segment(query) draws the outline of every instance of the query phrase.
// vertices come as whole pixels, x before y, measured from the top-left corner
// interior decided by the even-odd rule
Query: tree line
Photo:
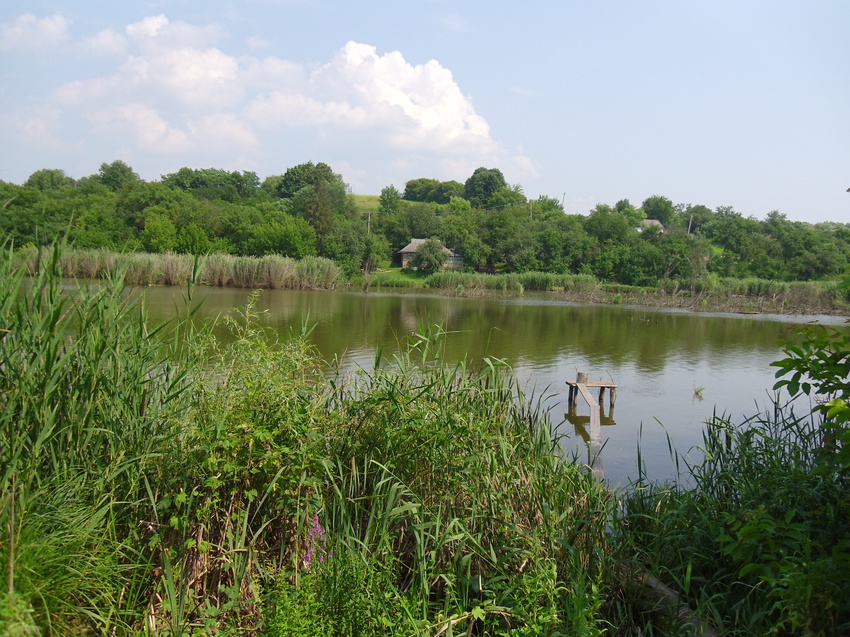
[[[61,235],[80,248],[201,254],[215,252],[256,257],[274,254],[296,258],[316,255],[333,259],[351,276],[393,258],[412,238],[434,239],[463,256],[466,269],[495,273],[537,271],[564,274],[591,274],[603,281],[639,286],[655,286],[668,279],[693,284],[720,277],[772,279],[785,281],[830,279],[847,272],[850,261],[850,225],[830,222],[814,224],[792,221],[776,210],[760,220],[725,206],[712,210],[703,205],[676,204],[662,195],[650,196],[637,207],[625,198],[611,205],[599,202],[588,214],[566,214],[560,200],[546,196],[528,200],[520,185],[508,184],[499,168],[478,168],[464,183],[423,178],[409,180],[402,191],[391,185],[383,188],[375,206],[362,206],[339,175],[327,163],[303,163],[261,180],[254,172],[183,168],[153,181],[142,181],[129,165],[121,160],[102,164],[96,174],[74,180],[59,169],[38,169],[21,186],[0,181],[0,231],[14,246],[47,245]]]

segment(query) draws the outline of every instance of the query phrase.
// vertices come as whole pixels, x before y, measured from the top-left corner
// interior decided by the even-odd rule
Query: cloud
[[[308,126],[366,130],[384,140],[391,148],[410,151],[436,151],[449,153],[494,152],[496,144],[490,135],[488,123],[476,113],[469,98],[462,94],[450,71],[434,60],[421,65],[412,65],[397,51],[378,56],[375,46],[350,41],[334,57],[332,61],[313,71],[307,84],[281,88],[258,96],[248,105],[247,113],[255,121],[265,126]]]
[[[40,19],[31,14],[24,14],[9,23],[0,23],[0,50],[9,50],[30,51],[52,47],[62,42],[68,38],[68,30],[71,22],[59,13],[56,13],[52,16]]]
[[[121,56],[126,53],[127,43],[127,38],[122,34],[112,29],[106,29],[92,37],[84,39],[83,44],[84,48],[95,53],[112,56]]]
[[[113,72],[96,77],[71,79],[53,90],[43,106],[61,114],[54,121],[80,121],[79,115],[92,126],[90,133],[108,145],[148,154],[205,156],[204,163],[231,162],[236,155],[255,164],[259,158],[277,157],[296,140],[351,167],[362,160],[369,173],[395,174],[399,165],[447,179],[469,174],[478,166],[513,166],[523,175],[535,172],[533,163],[519,153],[509,153],[492,136],[488,122],[477,113],[469,96],[463,93],[450,70],[435,60],[413,65],[398,51],[379,53],[374,45],[350,41],[319,66],[272,56],[234,55],[225,47],[227,35],[219,26],[196,26],[155,15],[126,26],[122,31],[107,28],[82,42],[83,49],[117,58]],[[83,137],[90,132],[66,130],[64,134]]]
[[[115,130],[122,132],[127,131],[131,133],[139,147],[143,150],[169,154],[184,152],[190,150],[191,144],[188,134],[184,131],[176,128],[163,118],[157,110],[140,103],[130,103],[113,110],[106,110],[92,113],[93,124],[97,128]]]
[[[255,50],[265,49],[270,47],[271,43],[263,38],[258,36],[251,36],[246,39],[246,43],[250,49]]]
[[[195,26],[182,21],[171,22],[165,15],[161,15],[147,17],[136,23],[128,25],[125,29],[128,38],[143,47],[162,48],[205,48],[226,37],[226,32],[217,25]]]

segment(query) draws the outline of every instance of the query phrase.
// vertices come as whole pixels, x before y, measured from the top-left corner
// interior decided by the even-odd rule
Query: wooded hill
[[[262,180],[253,172],[182,168],[155,181],[145,182],[125,162],[102,163],[98,173],[76,180],[57,169],[38,170],[22,185],[0,182],[0,232],[17,247],[48,245],[61,235],[78,248],[201,254],[211,252],[257,256],[276,254],[297,258],[316,255],[333,259],[350,275],[389,261],[412,238],[435,238],[464,258],[465,268],[486,272],[538,272],[591,274],[603,281],[639,286],[656,286],[671,279],[692,287],[720,277],[755,278],[789,281],[833,279],[847,271],[850,260],[850,224],[828,223],[813,224],[791,221],[776,210],[760,220],[723,206],[713,210],[702,205],[676,204],[662,195],[651,196],[636,207],[625,198],[611,205],[600,203],[587,214],[566,214],[558,199],[544,196],[528,201],[519,185],[509,185],[499,169],[478,168],[464,183],[421,178],[408,181],[403,192],[389,185],[378,196],[357,197],[328,164],[307,162]]]

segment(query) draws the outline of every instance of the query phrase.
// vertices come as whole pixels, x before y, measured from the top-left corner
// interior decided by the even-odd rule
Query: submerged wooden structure
[[[590,409],[590,423],[589,432],[590,438],[588,463],[595,475],[604,479],[604,471],[601,459],[601,450],[603,445],[601,435],[601,428],[600,405],[603,401],[606,388],[609,392],[609,404],[612,411],[616,400],[616,393],[617,385],[611,382],[599,381],[588,381],[588,372],[578,372],[575,381],[565,381],[569,388],[568,403],[572,409],[576,406],[579,394],[583,397]],[[590,389],[598,389],[598,401],[593,395]]]

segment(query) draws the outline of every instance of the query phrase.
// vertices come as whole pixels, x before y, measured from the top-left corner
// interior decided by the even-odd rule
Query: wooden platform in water
[[[612,410],[616,399],[617,384],[611,382],[599,381],[589,381],[587,372],[578,372],[576,381],[565,381],[569,388],[569,396],[568,401],[573,409],[576,405],[580,393],[590,408],[590,425],[589,429],[590,443],[588,447],[589,457],[589,465],[596,476],[601,479],[605,478],[601,460],[601,451],[603,444],[601,438],[600,405],[603,401],[605,389],[609,390],[610,406]],[[600,390],[598,402],[591,393],[591,388]]]
[[[569,388],[568,402],[573,405],[577,405],[578,395],[581,387],[588,388],[599,388],[599,403],[603,401],[605,390],[609,390],[609,405],[613,407],[616,400],[616,390],[618,385],[614,383],[602,381],[588,381],[582,382],[578,381],[565,381]]]

